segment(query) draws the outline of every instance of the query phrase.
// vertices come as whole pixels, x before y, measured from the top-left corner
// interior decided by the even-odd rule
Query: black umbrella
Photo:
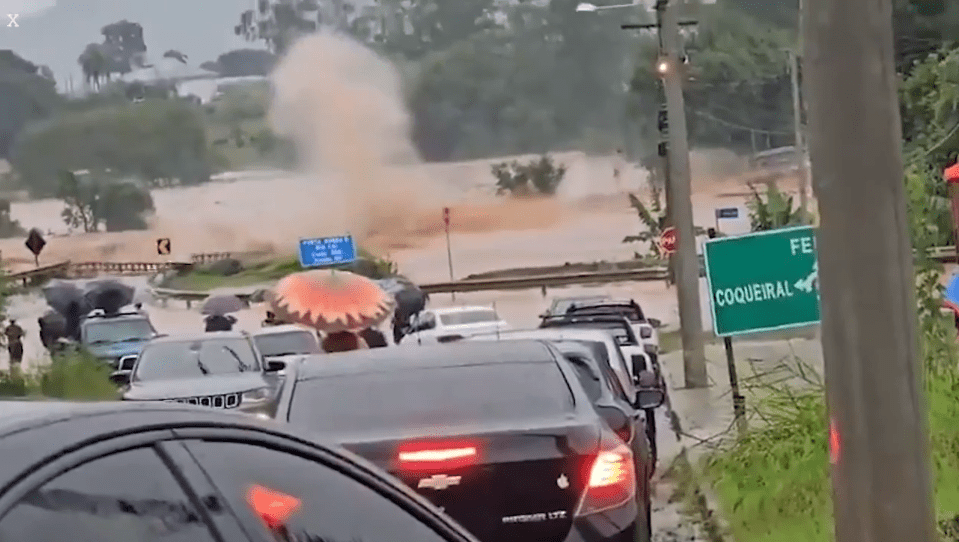
[[[47,304],[59,314],[65,316],[71,311],[70,307],[72,303],[76,303],[80,305],[80,310],[84,314],[93,309],[91,305],[84,297],[84,293],[74,283],[59,281],[43,287],[42,292]]]
[[[65,315],[53,310],[47,312],[38,319],[41,340],[45,348],[50,349],[57,339],[69,337],[68,324]]]
[[[84,294],[84,298],[95,309],[100,309],[109,314],[114,314],[121,308],[132,303],[134,298],[135,290],[133,287],[114,280],[102,280],[89,283]]]
[[[396,312],[397,316],[400,320],[405,322],[413,315],[423,310],[428,299],[428,295],[415,286],[410,285],[394,294],[397,303]]]
[[[201,313],[207,315],[224,315],[240,311],[248,306],[247,303],[235,295],[216,295],[208,297],[201,307]]]

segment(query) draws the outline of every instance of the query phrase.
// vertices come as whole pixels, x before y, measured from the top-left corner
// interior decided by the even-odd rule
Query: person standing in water
[[[4,331],[4,335],[6,340],[11,370],[14,366],[19,368],[22,361],[24,352],[23,345],[24,330],[17,324],[15,319],[11,319],[9,324]]]

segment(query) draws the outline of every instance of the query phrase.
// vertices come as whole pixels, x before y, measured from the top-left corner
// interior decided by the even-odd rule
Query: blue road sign
[[[739,208],[735,207],[731,207],[729,208],[720,208],[716,209],[716,219],[735,219],[739,218]]]
[[[353,263],[357,258],[357,252],[354,240],[350,235],[342,236],[307,239],[300,239],[299,244],[299,258],[301,266],[305,268],[332,266]]]

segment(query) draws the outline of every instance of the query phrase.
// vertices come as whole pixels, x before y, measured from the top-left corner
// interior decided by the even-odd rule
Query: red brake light
[[[297,498],[267,489],[258,485],[252,487],[247,495],[247,501],[257,515],[261,517],[270,528],[281,527],[299,508],[302,502]]]
[[[450,444],[446,445],[426,444],[424,445],[409,445],[399,449],[398,458],[402,468],[409,470],[430,470],[440,468],[452,468],[468,466],[474,464],[479,453],[475,446],[467,444]]]
[[[620,443],[610,448],[599,452],[591,464],[585,491],[577,512],[580,516],[599,512],[620,506],[634,497],[636,489],[635,476],[635,470],[632,453],[626,445]]]

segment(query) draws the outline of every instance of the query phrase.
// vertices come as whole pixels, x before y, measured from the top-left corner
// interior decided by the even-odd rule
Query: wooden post
[[[836,542],[937,542],[932,503],[927,411],[918,348],[914,265],[908,229],[892,25],[893,0],[805,0],[803,19],[805,31],[804,77],[809,114],[809,137],[813,179],[819,204],[820,222],[817,244],[820,272],[822,335],[829,414]]]

